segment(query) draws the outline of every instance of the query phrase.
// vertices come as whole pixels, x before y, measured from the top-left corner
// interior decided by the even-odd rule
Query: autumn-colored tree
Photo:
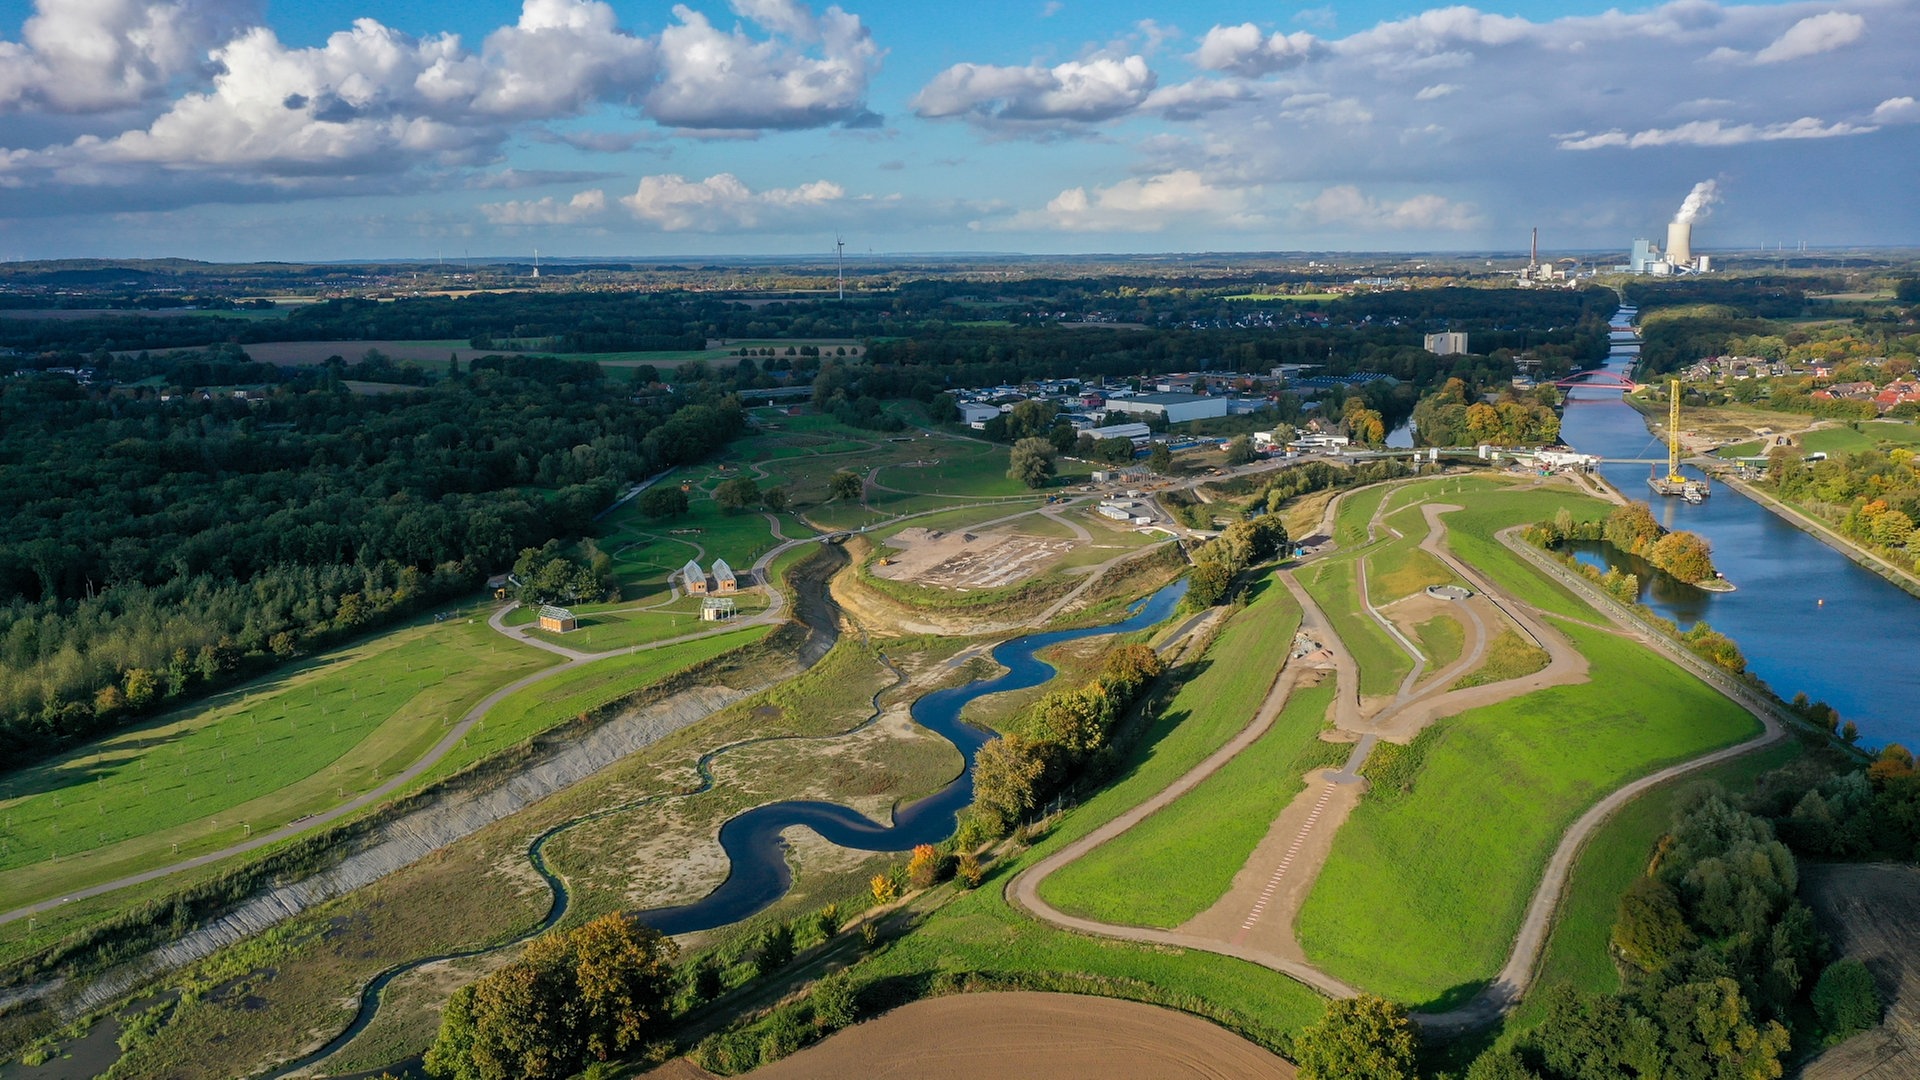
[[[1649,561],[1679,580],[1694,583],[1712,578],[1715,574],[1708,543],[1699,535],[1686,531],[1674,531],[1659,538],[1646,553]]]
[[[931,887],[938,882],[941,861],[939,851],[931,844],[920,844],[915,847],[907,867],[908,882],[914,889],[923,890]]]
[[[1165,661],[1156,650],[1144,643],[1131,643],[1110,649],[1103,658],[1100,679],[1109,689],[1113,696],[1123,699],[1130,699],[1143,687],[1165,671]]]
[[[1059,746],[1075,757],[1084,757],[1102,746],[1113,718],[1112,706],[1105,692],[1096,684],[1072,690],[1051,692],[1036,705],[1031,716],[1029,731],[1035,740]]]
[[[603,1060],[639,1045],[658,1032],[670,1014],[675,947],[671,939],[616,913],[567,932],[536,938],[517,961],[453,995],[444,1013],[440,1033],[425,1063],[430,1074],[455,1080],[498,1080],[571,1076],[592,1060]]]
[[[875,874],[870,881],[870,891],[876,902],[880,904],[891,903],[899,898],[899,885],[890,874]]]
[[[974,763],[975,806],[996,818],[1002,833],[1021,820],[1037,804],[1036,787],[1045,770],[1045,760],[1034,743],[1015,734],[991,740],[977,751]]]
[[[1609,513],[1603,524],[1602,537],[1613,546],[1629,553],[1644,555],[1651,546],[1659,540],[1662,529],[1646,503],[1630,502]]]
[[[975,889],[981,884],[984,877],[984,869],[977,855],[971,851],[965,851],[959,856],[956,868],[956,877],[966,889]]]

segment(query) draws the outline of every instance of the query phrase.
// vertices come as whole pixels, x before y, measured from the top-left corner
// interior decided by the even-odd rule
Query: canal
[[[1668,581],[1655,587],[1643,578],[1643,602],[1684,627],[1702,619],[1740,644],[1752,671],[1786,699],[1800,692],[1833,705],[1844,719],[1858,723],[1864,743],[1920,745],[1920,720],[1913,703],[1920,700],[1920,666],[1910,663],[1905,652],[1920,639],[1920,601],[1730,488],[1715,484],[1711,498],[1699,505],[1652,495],[1646,484],[1649,466],[1617,460],[1663,458],[1666,450],[1617,390],[1594,387],[1571,391],[1562,424],[1562,439],[1576,450],[1609,458],[1601,473],[1629,498],[1648,500],[1664,526],[1699,533],[1711,543],[1715,563],[1738,590],[1732,593],[1708,593]],[[1638,346],[1630,333],[1616,332],[1606,371],[1626,375],[1638,358]],[[1635,312],[1626,308],[1614,317],[1617,329],[1629,325]]]

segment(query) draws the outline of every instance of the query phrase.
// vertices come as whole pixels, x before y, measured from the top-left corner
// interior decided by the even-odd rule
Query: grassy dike
[[[1336,839],[1331,855],[1299,918],[1298,934],[1310,958],[1332,974],[1409,1004],[1442,1007],[1466,999],[1499,970],[1548,856],[1573,820],[1603,794],[1656,768],[1743,740],[1759,730],[1757,721],[1718,693],[1637,643],[1562,619],[1557,625],[1592,664],[1589,682],[1541,691],[1443,720],[1397,764],[1396,774],[1411,777],[1411,789],[1382,785],[1363,801]],[[1510,490],[1479,493],[1448,521],[1452,550],[1524,601],[1589,622],[1604,621],[1573,597],[1502,550],[1491,535],[1501,526],[1548,517],[1564,504],[1578,516],[1598,514],[1605,506],[1562,490]]]

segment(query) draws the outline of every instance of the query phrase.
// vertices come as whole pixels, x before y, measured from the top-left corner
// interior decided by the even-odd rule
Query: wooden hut
[[[551,632],[564,633],[576,630],[578,623],[575,614],[568,609],[544,604],[538,611],[538,625],[540,629]]]
[[[683,583],[687,593],[705,595],[708,591],[708,583],[705,573],[696,561],[690,560],[683,568],[681,572]]]
[[[738,582],[736,576],[728,564],[722,559],[717,559],[713,565],[713,572],[714,592],[723,595],[735,593],[738,588]]]

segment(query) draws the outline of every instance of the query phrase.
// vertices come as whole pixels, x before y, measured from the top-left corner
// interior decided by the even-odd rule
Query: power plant
[[[1635,239],[1628,263],[1615,268],[1617,272],[1661,276],[1710,272],[1711,267],[1710,257],[1703,255],[1696,257],[1692,250],[1692,228],[1695,221],[1705,216],[1719,197],[1715,180],[1706,180],[1695,185],[1668,226],[1664,251],[1650,239]]]

